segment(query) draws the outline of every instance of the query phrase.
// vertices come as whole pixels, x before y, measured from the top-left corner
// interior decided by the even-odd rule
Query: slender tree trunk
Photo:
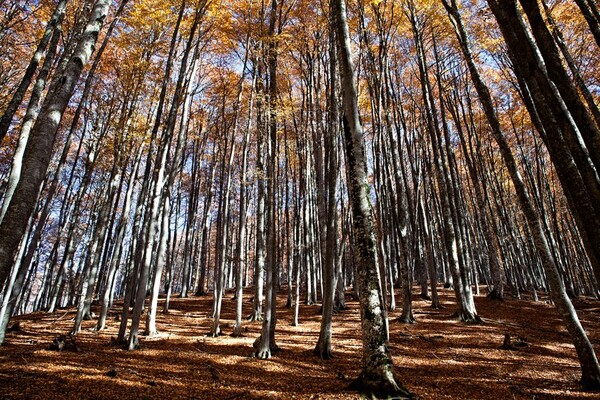
[[[110,6],[110,0],[100,0],[89,6],[92,10],[84,32],[78,42],[73,54],[68,61],[64,70],[53,79],[39,116],[32,129],[29,143],[24,154],[22,174],[0,228],[0,284],[4,284],[8,275],[29,218],[33,210],[41,184],[45,176],[51,157],[55,138],[63,115],[84,67],[91,57],[99,33]]]
[[[251,321],[262,320],[263,291],[264,281],[265,259],[265,182],[266,171],[264,166],[265,154],[265,134],[266,130],[264,117],[264,87],[262,73],[262,61],[258,60],[259,64],[257,68],[257,142],[256,165],[259,176],[257,180],[256,235],[254,270],[254,277],[253,281],[254,287],[253,310],[248,319]]]
[[[255,77],[253,76],[249,103],[248,120],[242,146],[242,168],[240,178],[240,211],[238,231],[238,240],[235,260],[236,262],[236,320],[233,332],[233,336],[238,337],[242,335],[242,321],[243,289],[244,284],[243,279],[243,270],[246,263],[246,235],[248,200],[248,190],[246,185],[248,164],[248,153],[251,128],[251,120],[253,108],[254,89]]]
[[[333,356],[332,351],[332,326],[336,281],[337,241],[338,237],[337,228],[337,200],[338,168],[336,138],[338,134],[338,103],[336,99],[337,91],[337,66],[335,38],[335,26],[333,22],[333,16],[330,11],[329,31],[330,81],[330,91],[328,95],[328,125],[325,140],[325,151],[327,163],[325,167],[326,173],[325,177],[327,189],[326,197],[327,201],[326,208],[326,227],[325,258],[323,268],[323,291],[322,314],[320,332],[314,353],[322,359],[329,359]]]
[[[387,342],[387,325],[383,308],[378,267],[377,263],[374,230],[368,194],[367,168],[363,144],[362,129],[359,119],[358,100],[354,82],[354,73],[350,47],[349,31],[346,19],[346,8],[344,0],[333,1],[332,16],[335,21],[341,79],[344,129],[345,137],[347,167],[350,171],[349,176],[348,187],[353,216],[355,242],[353,248],[358,274],[358,283],[361,295],[360,299],[363,354],[363,362],[361,375],[355,382],[355,387],[368,396],[387,397],[409,397],[409,393],[398,385],[394,376],[392,359]]]
[[[473,81],[494,137],[500,148],[502,157],[507,167],[519,199],[520,205],[524,213],[549,282],[551,289],[551,295],[573,340],[579,359],[582,370],[582,377],[581,381],[584,387],[591,389],[600,389],[600,367],[592,346],[578,318],[574,308],[566,293],[565,287],[548,244],[539,215],[535,209],[519,172],[510,147],[505,138],[495,111],[489,90],[481,78],[472,58],[467,36],[457,7],[454,1],[451,8],[447,7],[457,30],[458,38]],[[497,12],[498,5],[494,3],[493,11]]]
[[[7,133],[13,118],[25,95],[30,85],[32,79],[46,49],[55,33],[60,30],[60,26],[65,14],[67,0],[60,0],[56,6],[52,15],[49,20],[42,38],[27,67],[24,75],[19,85],[13,95],[4,113],[0,119],[0,141],[1,143]],[[50,50],[47,57],[54,51]]]
[[[270,9],[267,52],[267,62],[269,77],[269,105],[268,144],[267,185],[267,190],[265,202],[267,230],[266,235],[266,298],[265,311],[261,333],[254,343],[254,355],[260,359],[268,359],[278,348],[274,340],[275,336],[278,274],[278,268],[276,222],[277,217],[276,202],[276,166],[278,157],[277,136],[277,97],[278,93],[277,80],[277,55],[278,49],[276,27],[280,3],[276,0],[272,0]]]

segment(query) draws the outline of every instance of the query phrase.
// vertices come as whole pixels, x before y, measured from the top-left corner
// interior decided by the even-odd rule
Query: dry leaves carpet
[[[21,330],[8,333],[5,346],[0,347],[0,399],[357,399],[359,395],[346,389],[349,383],[359,373],[361,348],[358,303],[347,298],[348,309],[334,315],[334,359],[324,361],[311,354],[318,336],[320,322],[319,305],[301,305],[300,310],[300,326],[291,326],[293,311],[285,308],[285,296],[283,290],[280,298],[276,340],[282,350],[268,361],[251,358],[252,343],[260,332],[260,322],[245,322],[245,337],[231,338],[234,319],[234,302],[230,293],[225,297],[222,323],[223,337],[208,337],[212,296],[172,299],[170,313],[158,315],[158,336],[142,338],[140,350],[130,352],[108,344],[117,335],[119,306],[111,311],[107,329],[100,332],[92,331],[95,321],[86,321],[82,332],[75,339],[80,352],[47,350],[53,339],[70,331],[75,310],[62,310],[53,314],[37,313],[14,318]],[[544,302],[510,299],[502,303],[478,296],[475,303],[484,323],[479,325],[464,325],[451,317],[454,310],[453,294],[450,289],[440,289],[444,309],[432,310],[427,302],[414,295],[416,324],[405,325],[395,321],[401,310],[390,312],[390,340],[398,379],[421,399],[600,399],[600,394],[581,392],[578,385],[579,369],[574,349],[554,307]],[[575,303],[583,323],[596,347],[600,347],[600,301],[579,298]],[[525,344],[513,350],[501,349],[505,333]],[[251,303],[245,300],[244,313],[250,314]]]

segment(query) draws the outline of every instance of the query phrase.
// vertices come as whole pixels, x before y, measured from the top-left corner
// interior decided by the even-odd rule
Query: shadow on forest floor
[[[0,348],[0,399],[292,399],[351,399],[359,397],[347,389],[348,383],[359,374],[361,348],[358,303],[347,298],[348,309],[334,315],[334,360],[323,361],[312,354],[320,326],[319,305],[300,305],[300,326],[292,326],[293,310],[284,308],[286,291],[282,291],[278,303],[277,343],[282,349],[268,361],[251,358],[253,340],[260,334],[261,322],[244,322],[244,337],[231,338],[235,316],[235,305],[230,292],[225,296],[221,324],[223,335],[217,338],[207,337],[212,321],[210,316],[212,296],[172,298],[170,314],[159,314],[157,324],[160,333],[154,337],[141,337],[141,350],[130,352],[109,345],[111,337],[116,337],[119,323],[115,318],[119,311],[118,306],[111,312],[107,330],[94,332],[95,321],[85,321],[83,330],[76,339],[80,352],[58,352],[47,350],[56,335],[69,333],[75,310],[61,310],[53,314],[37,313],[15,318],[22,330],[7,334],[6,345]],[[542,301],[514,300],[499,302],[477,295],[476,306],[485,323],[476,325],[462,324],[451,317],[454,307],[452,290],[439,288],[441,299],[446,309],[435,310],[415,292],[413,305],[417,324],[407,325],[395,321],[401,310],[390,312],[390,343],[399,380],[422,399],[600,399],[600,394],[581,392],[578,385],[579,368],[574,349],[554,307]],[[592,299],[580,299],[574,302],[593,343],[600,343],[600,302]],[[505,333],[522,340],[527,345],[514,350],[501,350]],[[249,315],[252,306],[247,295],[244,301],[244,315]]]

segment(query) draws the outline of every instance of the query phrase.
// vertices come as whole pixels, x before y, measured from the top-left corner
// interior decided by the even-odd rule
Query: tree
[[[524,102],[535,126],[547,147],[580,232],[597,281],[600,276],[600,210],[600,181],[598,170],[600,163],[600,132],[578,94],[560,59],[556,45],[541,16],[537,2],[525,1],[520,2],[527,16],[531,30],[530,34],[516,1],[504,2],[488,1],[508,46],[509,54]]]
[[[265,206],[266,210],[266,223],[267,227],[266,240],[266,299],[265,310],[261,333],[254,343],[254,353],[257,358],[264,359],[270,358],[273,351],[277,351],[278,347],[275,342],[276,313],[278,268],[276,248],[276,221],[275,168],[277,161],[277,98],[278,92],[277,81],[278,39],[276,35],[280,34],[281,22],[278,17],[282,4],[276,0],[272,0],[269,15],[269,24],[267,36],[269,40],[266,47],[267,55],[267,64],[269,79],[268,152],[268,158],[266,170],[267,185]]]
[[[388,344],[387,320],[383,310],[379,272],[376,255],[374,230],[368,193],[367,168],[363,144],[362,129],[359,118],[358,99],[355,87],[348,26],[346,20],[346,8],[344,0],[333,0],[332,5],[332,17],[335,22],[341,80],[343,113],[343,127],[344,131],[346,159],[349,178],[348,187],[353,217],[353,230],[355,239],[353,251],[358,273],[357,282],[360,292],[361,321],[363,348],[363,362],[361,374],[354,383],[354,387],[369,396],[386,397],[410,397],[410,392],[398,385],[394,376],[393,363]]]
[[[55,76],[50,85],[47,96],[43,103],[39,116],[31,131],[29,142],[24,154],[23,161],[24,167],[20,179],[0,227],[0,285],[5,282],[16,255],[19,243],[25,232],[26,226],[36,204],[41,184],[43,180],[51,158],[54,141],[63,115],[84,67],[91,57],[99,33],[110,6],[110,0],[99,0],[88,5],[92,11],[86,24],[84,32],[76,43],[74,51],[66,63],[64,70]]]
[[[328,359],[332,357],[332,317],[334,306],[336,279],[337,242],[337,209],[338,161],[337,152],[338,121],[337,82],[337,65],[335,39],[335,26],[333,22],[333,16],[330,11],[329,33],[330,83],[328,98],[328,125],[325,140],[325,151],[327,163],[326,170],[327,200],[326,209],[327,213],[326,228],[325,259],[323,267],[323,295],[321,329],[314,353],[322,359]]]
[[[470,74],[485,112],[486,117],[496,141],[499,145],[504,162],[507,167],[518,196],[519,201],[540,256],[551,288],[552,297],[574,342],[579,357],[582,370],[582,383],[586,388],[595,389],[600,388],[600,367],[590,341],[582,327],[572,304],[567,295],[564,284],[550,250],[546,236],[543,230],[540,218],[531,201],[530,196],[523,182],[511,150],[503,134],[492,100],[489,90],[483,81],[473,60],[466,32],[456,2],[442,0],[456,30],[456,34],[464,57],[467,62]]]

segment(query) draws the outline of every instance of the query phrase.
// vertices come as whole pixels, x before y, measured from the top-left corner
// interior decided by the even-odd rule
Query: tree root
[[[242,329],[241,324],[239,327],[235,326],[233,331],[231,335],[233,337],[243,337]]]
[[[271,358],[273,352],[280,350],[277,346],[271,346],[265,349],[262,345],[262,334],[257,337],[253,344],[253,356],[256,358],[265,360]]]
[[[414,399],[414,394],[407,389],[398,385],[393,379],[386,379],[379,377],[366,377],[363,371],[359,377],[352,381],[348,387],[351,390],[359,392],[362,396],[362,398],[375,400],[380,399],[386,399],[407,400]]]
[[[329,360],[333,358],[334,358],[334,356],[331,349],[331,346],[322,345],[319,341],[313,351],[314,355],[319,357],[323,360]]]
[[[159,333],[159,331],[157,330],[154,330],[150,331],[146,331],[145,330],[144,335],[148,337],[153,337],[158,335]]]
[[[484,323],[482,319],[476,314],[471,314],[465,313],[458,311],[455,312],[455,313],[451,315],[452,318],[456,318],[460,321],[469,324],[482,324]]]
[[[254,356],[259,359],[265,360],[271,358],[271,354],[270,350],[261,350],[263,351],[258,351],[254,353]]]
[[[412,324],[416,323],[416,320],[414,316],[410,312],[407,316],[403,313],[397,320],[398,322],[406,324]]]
[[[246,320],[251,322],[256,321],[261,321],[263,320],[262,315],[254,311],[246,318]]]

